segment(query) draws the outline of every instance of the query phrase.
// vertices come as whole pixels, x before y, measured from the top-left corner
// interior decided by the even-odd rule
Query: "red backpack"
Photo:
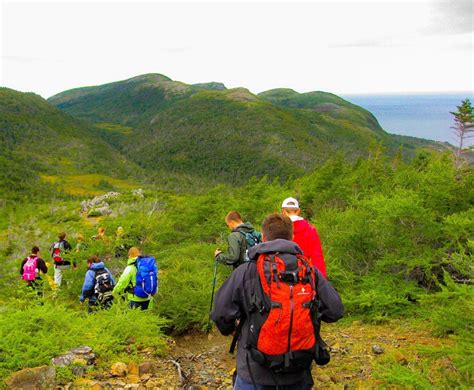
[[[249,316],[248,320],[249,328],[248,348],[254,361],[270,368],[274,373],[284,373],[304,371],[310,367],[313,359],[317,359],[319,343],[324,343],[319,337],[318,302],[316,289],[317,283],[317,274],[315,269],[303,255],[297,255],[295,260],[284,261],[279,254],[266,254],[260,256],[256,263],[260,290],[251,296],[254,302],[250,302]]]
[[[61,254],[61,250],[63,246],[62,242],[58,241],[60,242],[55,242],[52,247],[52,253],[51,255],[53,259],[55,264],[59,265],[62,264],[63,260]]]

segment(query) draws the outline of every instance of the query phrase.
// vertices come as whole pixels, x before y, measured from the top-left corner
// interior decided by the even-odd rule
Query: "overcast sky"
[[[70,88],[107,83],[151,72],[162,73],[173,79],[189,83],[220,81],[228,87],[243,86],[256,93],[273,88],[286,87],[302,92],[320,90],[338,94],[473,91],[473,10],[471,0],[417,1],[310,1],[298,3],[282,2],[221,2],[101,1],[31,1],[1,0],[1,85],[23,91],[32,91],[46,97]]]

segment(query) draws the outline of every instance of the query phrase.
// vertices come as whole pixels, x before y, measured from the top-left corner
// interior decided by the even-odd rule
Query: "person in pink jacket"
[[[308,258],[317,269],[327,278],[327,275],[323,252],[319,236],[315,227],[303,218],[300,215],[300,211],[299,202],[294,198],[290,197],[285,199],[282,203],[282,213],[290,218],[293,223],[293,241],[302,249],[304,256]]]

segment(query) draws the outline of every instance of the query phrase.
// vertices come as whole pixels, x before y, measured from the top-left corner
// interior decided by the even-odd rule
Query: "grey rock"
[[[70,352],[76,355],[81,355],[88,354],[92,353],[92,348],[87,346],[82,346],[71,350]]]
[[[384,353],[384,349],[378,345],[373,345],[372,348],[372,352],[375,354],[380,354]]]
[[[112,210],[111,210],[109,205],[108,204],[106,205],[92,209],[97,213],[98,213],[103,216],[106,216],[112,214]]]
[[[132,191],[132,194],[141,198],[144,198],[145,197],[143,189],[137,189]]]
[[[56,366],[62,367],[70,365],[75,362],[81,362],[81,364],[90,365],[94,364],[96,358],[95,354],[91,348],[87,346],[82,346],[73,349],[64,354],[54,358],[52,360],[53,365]]]
[[[68,352],[68,353],[58,356],[52,359],[52,362],[54,366],[62,367],[70,365],[74,360],[76,356],[74,353]]]
[[[120,193],[116,192],[108,192],[106,194],[92,198],[92,199],[81,202],[81,213],[86,213],[93,209],[95,209],[103,207],[110,207],[106,200],[113,198],[114,198],[120,195]]]
[[[81,377],[85,375],[86,371],[86,367],[82,366],[73,366],[71,370],[74,375],[78,377]]]

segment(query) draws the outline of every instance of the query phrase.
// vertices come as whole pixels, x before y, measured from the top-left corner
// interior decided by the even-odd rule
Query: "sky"
[[[245,87],[255,93],[274,88],[286,87],[301,92],[318,90],[341,94],[421,93],[438,92],[473,91],[473,8],[471,0],[375,1],[337,1],[274,2],[226,1],[213,2],[111,1],[41,1],[1,0],[0,15],[1,24],[0,85],[23,91],[30,91],[48,97],[67,89],[116,81],[147,73],[159,73],[189,84],[212,81],[223,82],[228,88]]]

